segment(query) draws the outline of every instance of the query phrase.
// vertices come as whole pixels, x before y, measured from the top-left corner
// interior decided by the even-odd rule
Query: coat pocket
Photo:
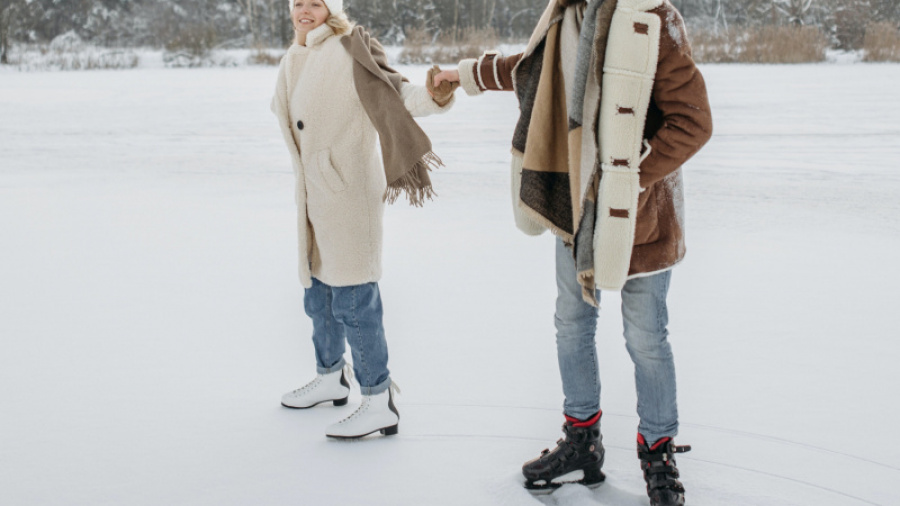
[[[655,188],[652,186],[639,195],[636,227],[634,245],[640,245],[652,243],[658,240],[659,236],[659,231],[658,202],[657,204],[658,193]]]
[[[321,150],[316,155],[317,170],[321,175],[330,189],[334,192],[341,192],[347,189],[347,183],[345,177],[336,166],[332,163],[330,150]]]

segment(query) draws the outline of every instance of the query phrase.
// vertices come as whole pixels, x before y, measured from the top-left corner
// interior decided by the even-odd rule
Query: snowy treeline
[[[0,50],[4,57],[11,42],[48,42],[63,34],[73,33],[88,43],[110,47],[148,46],[197,54],[218,47],[281,47],[289,42],[292,32],[288,17],[289,1],[282,0],[0,0]],[[547,0],[346,0],[345,7],[351,18],[368,27],[386,44],[402,43],[410,33],[426,34],[434,40],[452,38],[476,30],[486,30],[501,38],[527,37]],[[889,22],[900,26],[900,2],[896,0],[670,0],[681,10],[690,26],[715,30],[748,25],[803,25],[820,27],[834,47],[853,49],[861,47],[867,25],[876,22]]]
[[[285,0],[0,0],[0,43],[4,50],[10,42],[48,42],[61,35],[73,32],[86,42],[99,45],[124,47],[143,46],[198,52],[215,47],[280,47],[288,44],[292,35],[289,14],[290,2]],[[544,0],[347,0],[344,7],[352,19],[370,28],[384,43],[400,44],[410,30],[418,30],[434,35],[460,33],[466,29],[491,27],[501,37],[526,37],[542,11]]]
[[[819,27],[824,32],[832,47],[843,49],[858,49],[862,47],[867,27],[876,23],[891,23],[900,28],[900,1],[896,0],[670,0],[683,14],[690,27],[720,30],[738,26],[798,25]]]
[[[13,42],[48,42],[63,34],[73,33],[88,43],[104,46],[132,47],[139,46],[173,49],[207,49],[218,46],[234,46],[247,47],[255,44],[280,45],[290,37],[291,29],[288,17],[288,3],[284,0],[20,0],[0,0],[4,8],[0,24]]]

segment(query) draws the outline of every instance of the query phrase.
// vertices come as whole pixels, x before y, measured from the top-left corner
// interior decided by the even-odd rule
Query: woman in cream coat
[[[378,132],[366,112],[354,82],[354,59],[340,40],[352,29],[342,10],[342,0],[294,0],[291,15],[297,39],[282,59],[272,109],[277,117],[292,159],[296,180],[300,280],[305,289],[304,306],[312,321],[318,376],[307,385],[282,396],[282,405],[293,408],[308,408],[327,401],[337,406],[346,405],[352,374],[343,357],[345,336],[350,345],[355,375],[363,396],[361,406],[350,416],[326,429],[326,436],[352,439],[380,431],[386,435],[396,434],[399,416],[393,401],[393,386],[387,366],[388,356],[382,321],[382,305],[377,283],[381,276],[384,198],[386,187],[385,171],[376,146]],[[448,110],[453,97],[441,108],[425,86],[414,86],[404,82],[399,89],[404,106],[414,116],[423,116]]]

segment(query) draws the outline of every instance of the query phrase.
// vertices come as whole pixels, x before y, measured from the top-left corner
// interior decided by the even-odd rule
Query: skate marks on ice
[[[583,486],[574,484],[564,485],[550,495],[535,497],[539,502],[548,506],[646,506],[648,500],[646,494],[623,489],[614,483],[610,483],[611,478],[607,472],[607,480],[601,485],[593,490]],[[612,479],[618,484],[618,477]]]
[[[523,506],[527,505],[536,506],[544,505],[551,506],[647,506],[647,496],[642,492],[636,493],[622,489],[618,485],[609,483],[609,479],[594,490],[581,485],[573,484],[564,485],[551,494],[541,495],[533,495],[523,488],[524,482],[520,473],[508,473],[498,479],[495,485],[495,505],[500,506]]]
[[[710,504],[786,506],[803,504],[834,505],[868,504],[885,505],[894,503],[892,486],[900,477],[900,471],[892,466],[863,457],[805,443],[751,432],[686,423],[682,423],[679,442],[693,444],[694,452],[677,458],[687,490],[688,504]],[[402,438],[424,441],[452,441],[460,445],[471,443],[481,448],[502,447],[514,470],[561,437],[559,409],[508,405],[411,403],[403,402],[405,426],[400,429]],[[524,481],[518,472],[493,476],[502,486],[494,489],[501,504],[513,504],[646,506],[645,488],[633,443],[637,420],[636,416],[605,412],[602,424],[607,455],[604,470],[607,476],[606,482],[594,490],[578,485],[565,485],[551,495],[533,496],[522,488]]]

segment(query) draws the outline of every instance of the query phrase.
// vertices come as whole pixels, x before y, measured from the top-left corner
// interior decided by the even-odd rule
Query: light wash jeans
[[[386,391],[391,383],[387,366],[388,353],[383,326],[383,310],[378,283],[373,283],[343,287],[332,287],[312,278],[312,287],[305,290],[304,303],[305,312],[313,321],[313,336],[318,374],[326,374],[340,370],[345,364],[345,336],[350,345],[355,374],[363,395],[375,395]]]
[[[637,395],[637,410],[640,420],[638,430],[651,444],[664,437],[673,437],[677,434],[678,422],[674,360],[668,339],[666,298],[670,282],[671,270],[627,281],[621,292],[626,347],[634,364]],[[580,286],[577,282],[573,255],[557,238],[556,265],[558,293],[555,320],[557,331],[558,360],[565,398],[564,407],[565,414],[584,420],[599,411],[601,387],[598,370],[595,337],[599,309],[583,301]],[[600,300],[599,289],[596,300]]]

